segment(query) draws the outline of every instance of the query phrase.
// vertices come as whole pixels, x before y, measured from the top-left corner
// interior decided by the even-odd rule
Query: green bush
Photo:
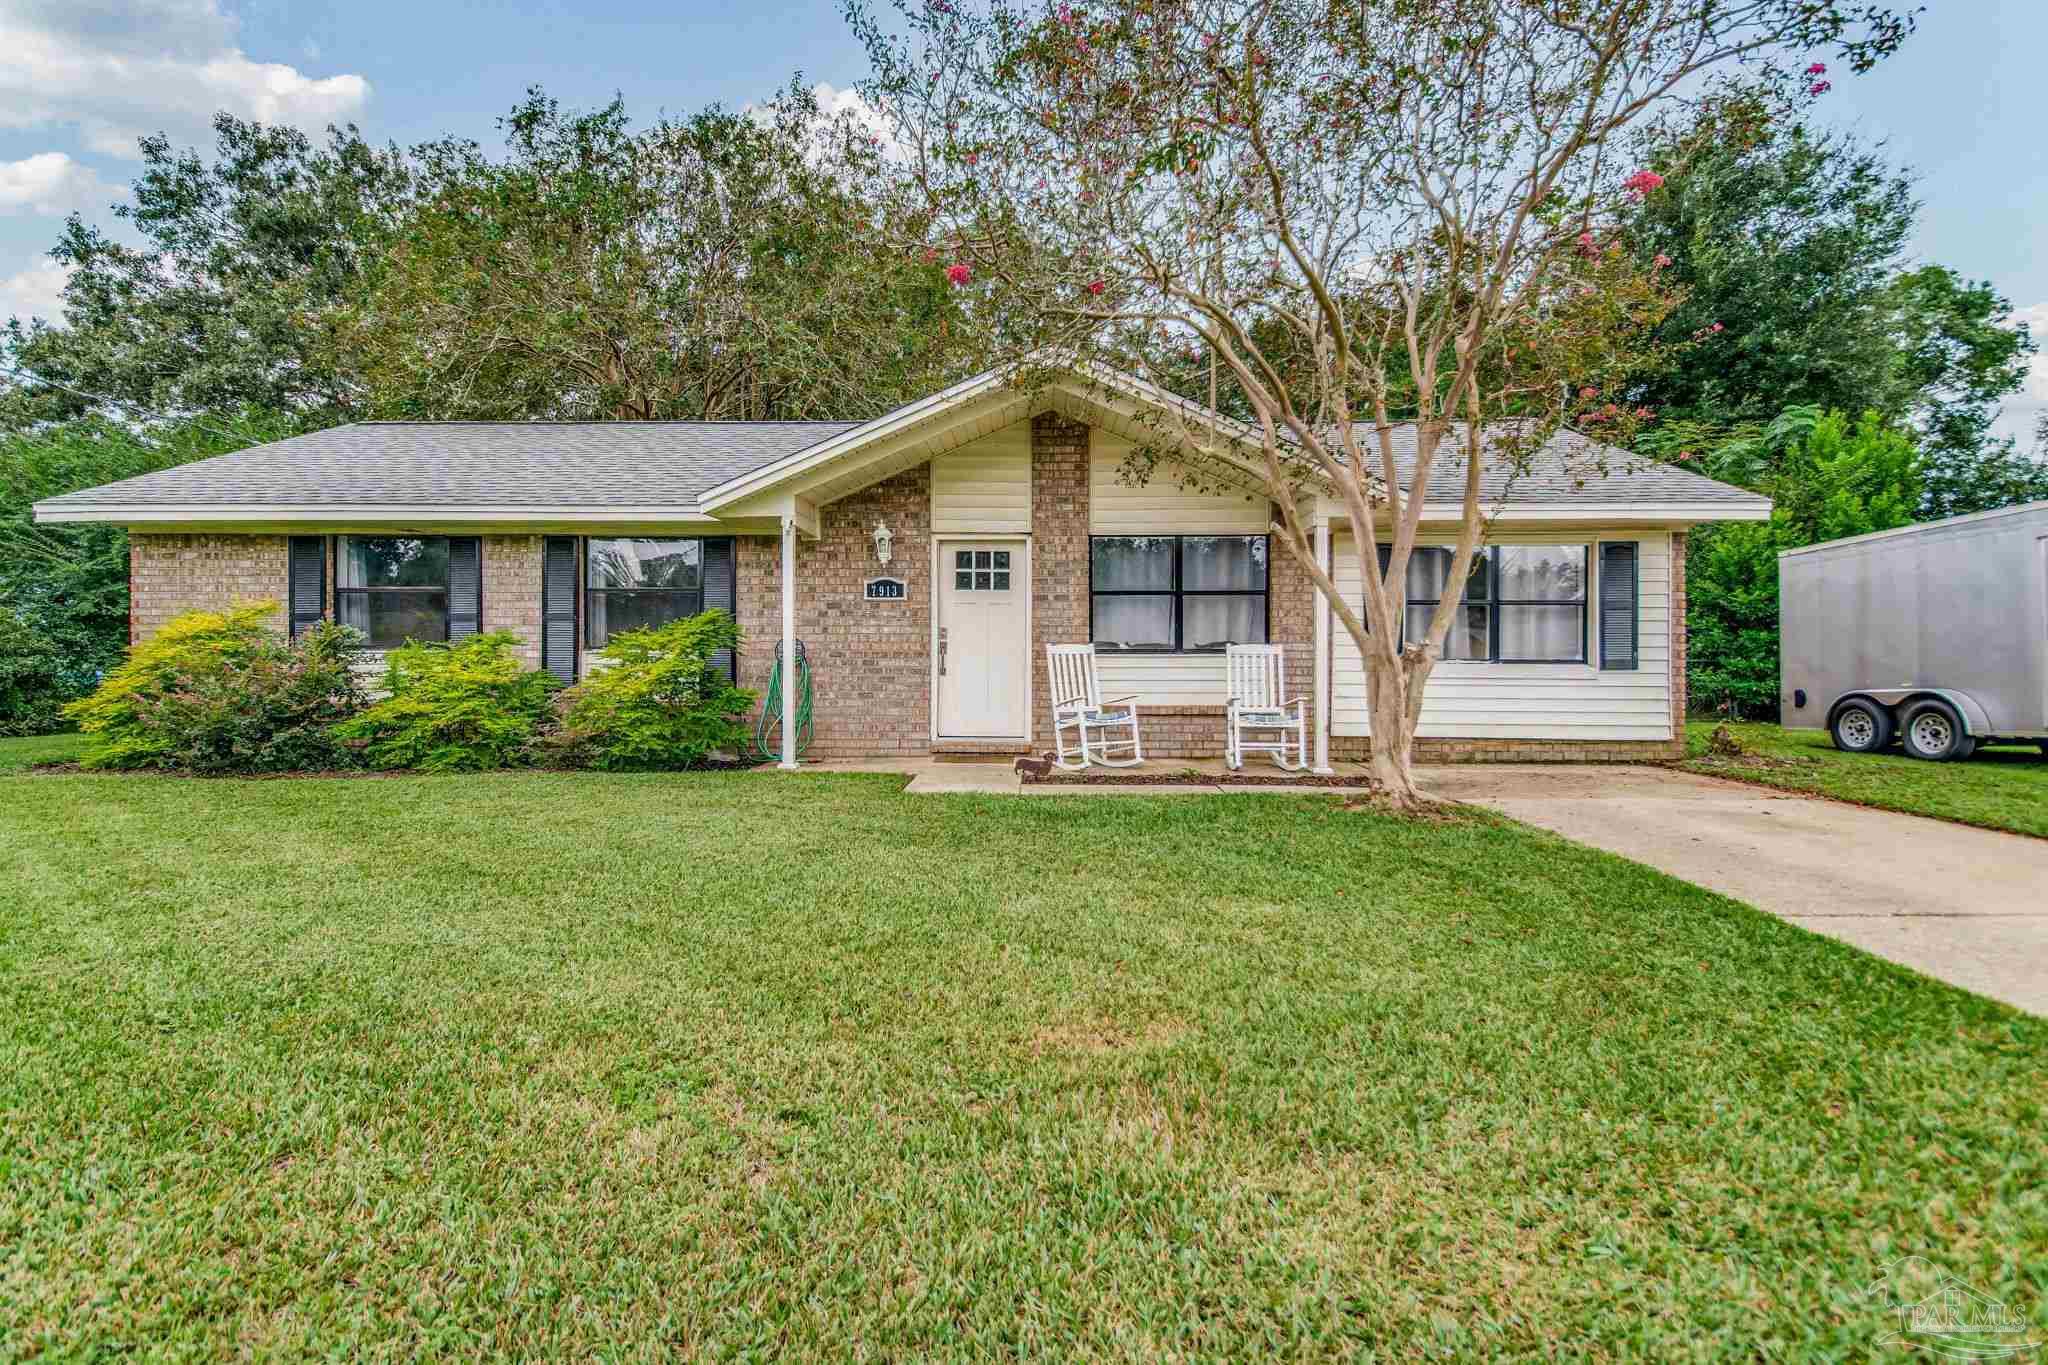
[[[99,768],[148,768],[199,773],[299,771],[354,766],[353,756],[332,734],[333,725],[361,710],[366,698],[355,671],[362,636],[350,629],[325,622],[289,642],[269,625],[277,610],[276,602],[254,602],[219,612],[192,612],[176,618],[149,640],[134,647],[94,693],[63,708],[89,738],[81,762]]]
[[[495,632],[444,645],[410,641],[387,655],[387,697],[335,729],[337,738],[356,744],[371,766],[383,769],[415,769],[428,772],[474,771],[507,767],[530,761],[534,741],[550,711],[551,694],[560,684],[548,672],[526,669],[513,651],[520,641],[509,632]]]
[[[738,649],[739,631],[731,616],[716,610],[658,627],[619,633],[598,653],[599,664],[584,681],[563,695],[563,726],[546,744],[562,761],[610,770],[676,769],[701,765],[716,752],[742,752],[748,736],[744,718],[754,704],[754,694],[735,687],[712,661],[717,651]]]
[[[63,652],[57,642],[15,612],[0,606],[0,737],[14,737],[52,733],[65,727],[61,708],[78,694]]]

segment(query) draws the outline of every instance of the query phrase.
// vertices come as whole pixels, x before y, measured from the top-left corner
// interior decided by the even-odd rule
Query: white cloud
[[[59,322],[62,316],[62,292],[70,273],[69,268],[53,260],[43,260],[0,280],[0,322],[17,316],[25,321],[36,317]]]
[[[0,214],[26,211],[49,216],[58,216],[81,210],[90,212],[104,209],[108,201],[126,191],[101,179],[95,171],[63,153],[54,151],[35,154],[20,161],[0,162]]]
[[[91,151],[133,158],[138,136],[162,130],[183,141],[203,139],[215,111],[315,130],[354,115],[369,99],[370,85],[361,75],[310,76],[287,64],[253,60],[235,44],[236,21],[214,0],[0,0],[0,128],[38,128],[56,124],[76,124]]]

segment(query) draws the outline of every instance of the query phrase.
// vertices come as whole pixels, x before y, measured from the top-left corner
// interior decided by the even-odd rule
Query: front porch
[[[912,794],[998,794],[1036,796],[1079,795],[1147,795],[1236,793],[1365,794],[1370,788],[1367,764],[1353,762],[1334,763],[1332,776],[1285,772],[1267,761],[1253,760],[1233,774],[1219,758],[1157,758],[1130,768],[1094,767],[1078,774],[1055,770],[1044,779],[1027,780],[1010,756],[920,755],[878,759],[832,759],[802,763],[803,772],[901,774],[912,778],[906,790]]]

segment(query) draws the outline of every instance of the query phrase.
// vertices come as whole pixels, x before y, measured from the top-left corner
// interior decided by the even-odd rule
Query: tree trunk
[[[1399,667],[1376,669],[1369,685],[1370,704],[1371,774],[1391,802],[1399,809],[1415,809],[1429,802],[1416,783],[1413,768],[1413,744],[1420,717],[1420,698],[1430,669],[1426,661],[1404,654]]]

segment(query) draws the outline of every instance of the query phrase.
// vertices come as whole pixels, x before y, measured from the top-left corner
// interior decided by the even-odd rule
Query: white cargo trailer
[[[1838,748],[1853,752],[1881,751],[1897,739],[1911,756],[1934,760],[1965,759],[1980,744],[1996,740],[2048,740],[2048,502],[2039,502],[1784,551],[1779,558],[1781,649],[1781,716],[1787,728],[1829,729]]]

